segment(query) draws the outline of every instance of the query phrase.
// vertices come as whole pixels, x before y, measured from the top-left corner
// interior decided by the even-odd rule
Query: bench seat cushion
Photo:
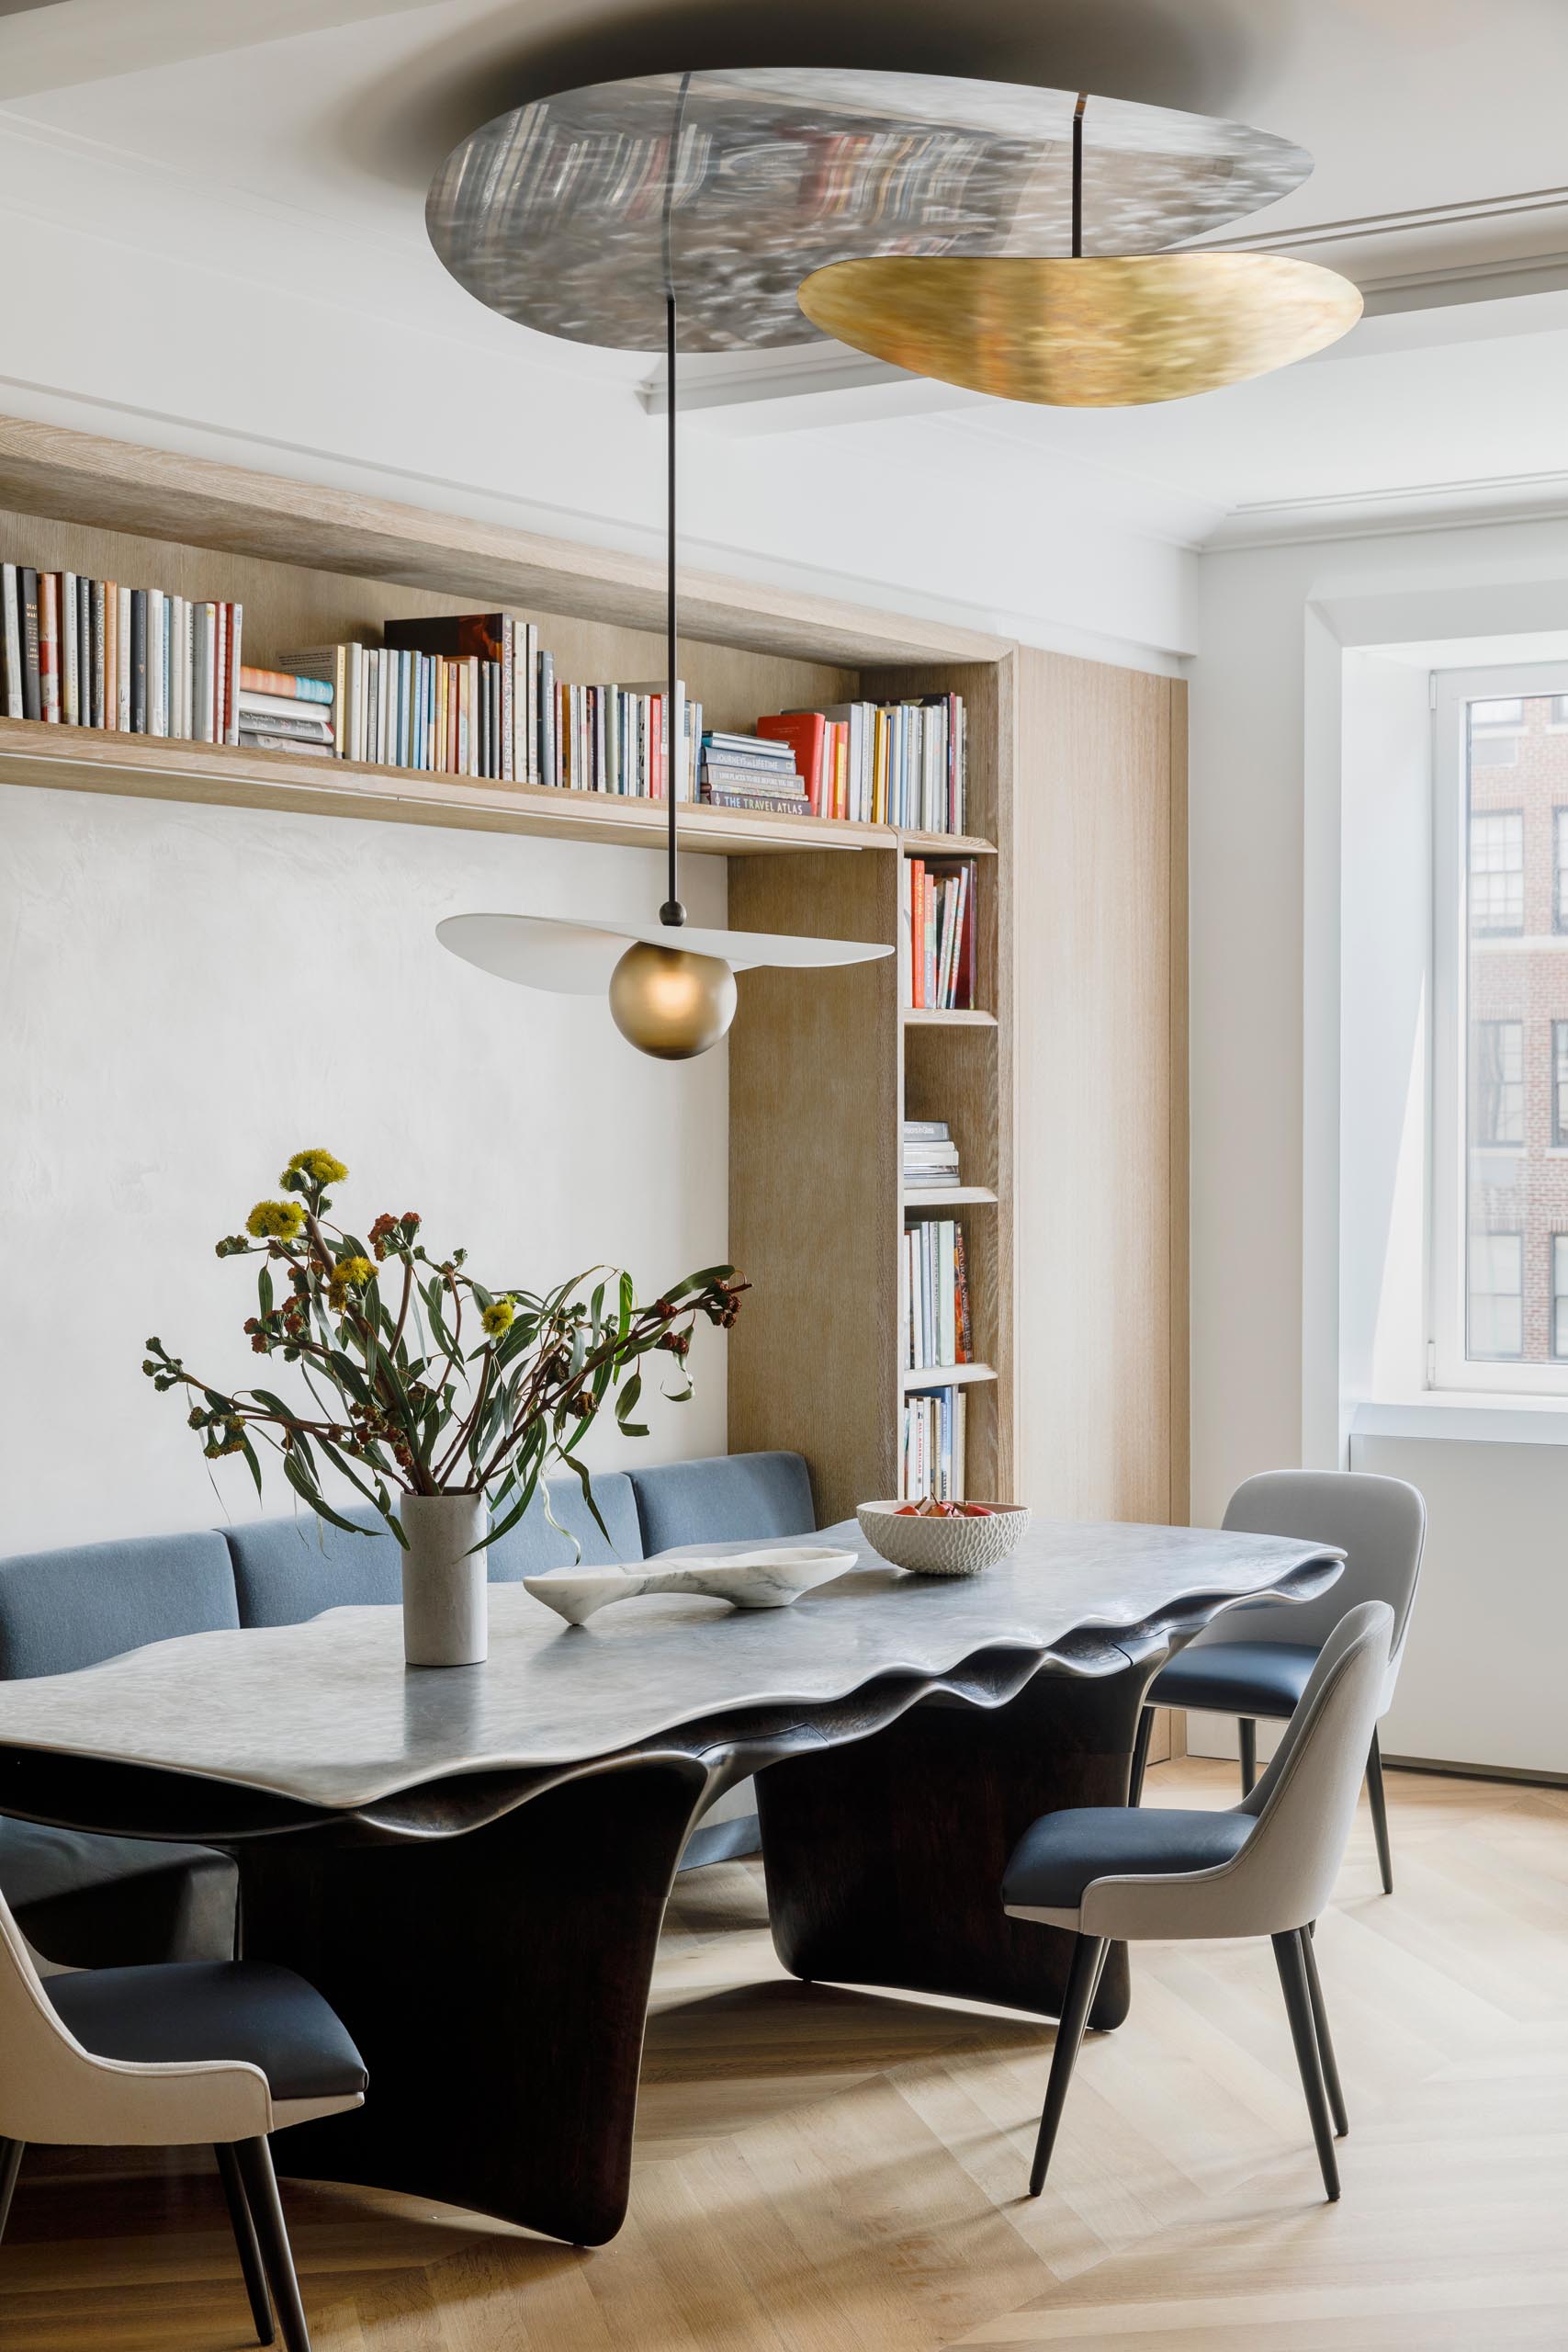
[[[234,1626],[241,1623],[223,1536],[210,1532],[93,1544],[0,1560],[0,1680],[69,1672],[162,1639]]]
[[[792,1453],[756,1453],[661,1465],[630,1474],[641,1521],[644,1551],[647,1556],[688,1544],[739,1542],[814,1532],[817,1523],[805,1458]]]
[[[101,2058],[143,2064],[243,2061],[261,2067],[276,2101],[354,2097],[366,2089],[367,2070],[355,2043],[325,1999],[294,1972],[273,1963],[232,1962],[166,1967],[118,1967],[47,1979],[44,1987],[59,2017],[84,2047]]]
[[[233,1953],[238,1879],[234,1862],[223,1854],[199,1847],[74,1832],[0,1817],[0,1889],[32,1948],[61,1967],[83,1968],[161,1962],[229,1959]]]

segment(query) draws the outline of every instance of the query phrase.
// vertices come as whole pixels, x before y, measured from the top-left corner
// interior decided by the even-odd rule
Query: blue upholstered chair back
[[[0,1560],[0,1680],[69,1672],[161,1639],[233,1626],[240,1623],[229,1558],[222,1536],[209,1532],[101,1543]]]
[[[813,1532],[817,1525],[807,1464],[799,1453],[756,1453],[663,1465],[630,1473],[641,1522],[643,1551],[648,1555],[688,1544],[737,1542]]]

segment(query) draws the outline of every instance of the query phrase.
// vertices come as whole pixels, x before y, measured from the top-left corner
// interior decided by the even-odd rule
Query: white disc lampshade
[[[879,959],[894,952],[890,944],[697,927],[566,919],[507,913],[474,913],[448,917],[437,924],[437,938],[451,952],[494,977],[548,992],[588,995],[603,994],[629,942],[637,942],[720,960],[736,972],[764,966],[800,969],[830,967]]]

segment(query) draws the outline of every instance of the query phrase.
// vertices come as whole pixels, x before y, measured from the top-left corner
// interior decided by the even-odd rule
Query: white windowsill
[[[1359,1400],[1352,1407],[1351,1435],[1506,1443],[1568,1444],[1568,1397],[1430,1391],[1404,1399]]]

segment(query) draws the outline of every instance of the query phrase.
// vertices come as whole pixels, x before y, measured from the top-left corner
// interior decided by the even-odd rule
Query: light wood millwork
[[[731,1446],[797,1445],[811,1461],[826,1518],[896,1489],[901,1423],[898,1236],[905,1218],[941,1205],[902,1199],[897,1128],[903,1115],[948,1117],[960,1142],[976,1355],[996,1375],[969,1385],[969,1490],[1059,1514],[1180,1519],[1186,1512],[1184,689],[1166,679],[1039,653],[964,628],[688,571],[682,578],[682,671],[712,725],[747,729],[763,711],[955,690],[966,700],[969,787],[966,838],[695,807],[681,815],[687,850],[728,858],[732,923],[897,942],[899,859],[974,857],[978,875],[976,1003],[963,1012],[904,1012],[896,963],[824,976],[745,975],[730,1046],[730,1251],[757,1284],[729,1346]],[[0,546],[19,561],[245,605],[244,652],[261,665],[297,647],[378,635],[387,617],[502,605],[537,620],[561,681],[630,681],[661,674],[664,569],[658,561],[15,419],[0,421]],[[663,832],[660,804],[0,718],[0,782],[654,848]]]
[[[1022,920],[1015,920],[1019,1164],[1023,1175],[1016,1224],[1023,1345],[1020,1351],[1020,1453],[1033,1505],[1055,1514],[1183,1521],[1187,1515],[1185,687],[1178,681],[1023,649],[1019,651],[1020,743],[1013,871]]]
[[[1365,1805],[1317,1944],[1349,2111],[1341,2204],[1323,2204],[1268,1946],[1141,1945],[1134,1954],[1134,2009],[1125,2028],[1086,2042],[1045,2194],[1036,2205],[1021,2194],[1053,2040],[1049,2025],[945,2000],[859,1994],[786,1979],[773,1951],[756,1865],[718,1865],[678,1882],[659,1953],[627,2226],[610,2246],[588,2256],[421,2199],[285,2182],[284,2198],[318,2352],[1554,2352],[1568,2337],[1568,2157],[1561,2127],[1568,2073],[1568,1792],[1391,1771],[1387,1785],[1402,1866],[1398,1894],[1383,1899]],[[0,2338],[8,2352],[216,2352],[251,2340],[218,2178],[207,2151],[28,2154],[0,2259]],[[1234,1804],[1234,1766],[1192,1759],[1152,1773],[1146,1803]]]

